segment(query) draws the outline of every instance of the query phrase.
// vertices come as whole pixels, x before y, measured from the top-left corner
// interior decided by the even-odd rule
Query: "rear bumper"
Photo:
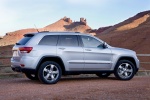
[[[25,65],[22,67],[32,69],[36,69],[37,64],[38,60],[37,57],[26,56],[22,56],[22,57],[17,59],[12,57],[11,59],[11,63],[12,67],[19,67],[19,65],[22,69],[21,65]]]
[[[36,70],[35,69],[23,68],[19,67],[21,66],[17,66],[15,67],[11,67],[13,71],[18,72],[27,73],[31,74],[35,74],[36,72]]]

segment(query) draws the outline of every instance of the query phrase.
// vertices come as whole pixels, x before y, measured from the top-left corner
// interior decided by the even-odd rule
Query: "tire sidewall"
[[[118,62],[116,66],[114,71],[114,75],[115,75],[117,79],[124,80],[129,80],[133,78],[135,74],[135,66],[131,61],[127,60],[122,60],[118,61]],[[127,78],[123,78],[119,76],[121,75],[118,74],[118,67],[122,64],[124,63],[126,63],[130,64],[133,70],[133,72],[131,76]]]
[[[59,64],[53,61],[47,61],[43,63],[42,63],[38,71],[38,76],[40,81],[45,84],[53,84],[57,83],[60,79],[62,74],[62,72],[61,68]],[[44,68],[48,65],[50,64],[53,64],[54,65],[58,68],[59,74],[56,80],[52,81],[49,81],[44,78],[43,73]]]

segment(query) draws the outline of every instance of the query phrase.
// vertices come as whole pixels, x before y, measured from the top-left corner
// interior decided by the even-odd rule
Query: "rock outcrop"
[[[65,16],[66,17],[62,18],[54,23],[46,26],[42,28],[39,28],[38,31],[69,31],[80,32],[89,33],[91,29],[87,24],[86,19],[82,18],[80,18],[80,21],[71,22],[73,21],[69,18],[68,18]],[[23,37],[24,34],[28,33],[32,33],[37,32],[37,29],[31,28],[29,29],[23,29],[12,32],[6,33],[6,35],[2,38],[4,39],[0,39],[0,46],[12,45],[14,44]]]

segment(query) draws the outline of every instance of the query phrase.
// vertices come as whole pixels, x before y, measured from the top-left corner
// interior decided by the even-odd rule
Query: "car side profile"
[[[135,52],[131,50],[113,47],[104,42],[98,38],[88,34],[85,34],[77,32],[41,32],[37,33],[33,33],[25,34],[23,38],[13,47],[12,52],[13,50],[13,55],[11,59],[11,67],[13,71],[19,72],[23,72],[29,79],[34,80],[39,79],[42,83],[49,84],[53,84],[57,83],[60,79],[62,75],[66,75],[87,74],[95,74],[99,77],[107,77],[111,74],[114,73],[114,74],[117,79],[124,80],[128,80],[132,79],[138,70],[139,68],[139,61],[137,57]]]

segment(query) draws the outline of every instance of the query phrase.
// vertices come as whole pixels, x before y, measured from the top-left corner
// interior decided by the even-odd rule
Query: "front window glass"
[[[100,47],[98,48],[102,47],[102,42],[101,42],[94,38],[89,36],[81,36],[81,38],[83,42],[84,47]]]

